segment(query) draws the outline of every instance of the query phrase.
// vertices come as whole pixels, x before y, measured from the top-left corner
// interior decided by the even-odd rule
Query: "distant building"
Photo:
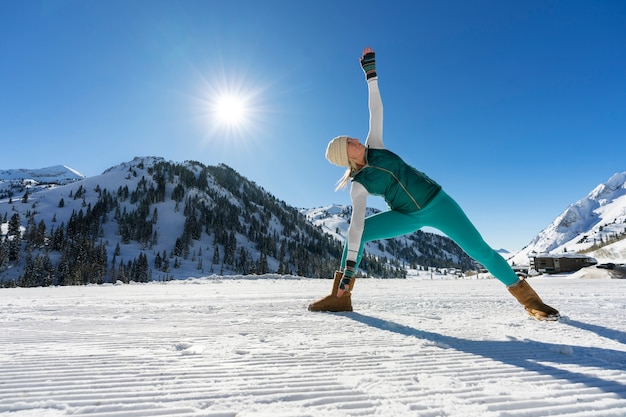
[[[566,253],[560,254],[552,254],[544,253],[542,254],[537,254],[530,258],[530,267],[538,272],[547,273],[572,272],[577,271],[585,267],[596,265],[598,261],[594,258],[580,254],[570,254]]]

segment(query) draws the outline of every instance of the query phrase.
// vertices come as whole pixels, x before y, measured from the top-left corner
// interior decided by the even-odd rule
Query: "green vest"
[[[434,198],[441,189],[440,185],[426,175],[407,164],[397,155],[386,149],[368,149],[366,155],[366,165],[352,176],[352,180],[363,185],[370,194],[384,197],[390,209],[405,213],[415,212],[422,209]]]

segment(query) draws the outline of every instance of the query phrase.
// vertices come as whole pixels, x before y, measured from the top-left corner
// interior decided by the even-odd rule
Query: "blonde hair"
[[[344,173],[342,177],[338,180],[337,185],[335,189],[335,191],[337,191],[346,187],[350,180],[350,179],[354,173],[356,173],[359,169],[356,162],[351,159],[349,159],[349,166]]]

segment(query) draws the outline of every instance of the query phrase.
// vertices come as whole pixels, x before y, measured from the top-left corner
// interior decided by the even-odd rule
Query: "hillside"
[[[252,274],[272,273],[316,277],[330,277],[339,263],[343,247],[341,241],[326,233],[322,226],[310,221],[300,211],[277,199],[262,188],[225,165],[207,166],[195,161],[176,163],[155,157],[144,157],[112,167],[99,176],[69,181],[63,171],[59,183],[37,188],[26,185],[23,194],[0,200],[2,240],[0,252],[0,285],[54,285],[161,280],[211,275]],[[394,242],[378,243],[368,248],[361,272],[378,277],[404,277],[408,266],[415,268],[420,261],[426,266],[467,268],[472,263],[449,239],[438,236],[416,235]],[[45,180],[52,181],[50,174]]]
[[[31,193],[45,189],[67,184],[84,179],[86,177],[79,172],[63,165],[58,165],[39,169],[18,169],[0,170],[0,200],[16,197],[22,198],[27,189]]]
[[[4,193],[0,199],[0,285],[41,285],[164,280],[211,275],[254,274],[272,273],[316,277],[329,277],[338,265],[349,224],[350,207],[334,205],[309,209],[293,208],[225,165],[207,166],[195,161],[176,163],[156,157],[144,157],[112,167],[99,176],[86,178],[76,171],[61,165],[39,170],[0,170],[0,184]],[[523,266],[533,253],[583,252],[603,262],[625,263],[626,257],[626,172],[613,176],[563,212],[552,224],[537,235],[529,245],[508,260]],[[475,263],[446,236],[420,231],[398,238],[367,243],[361,273],[377,277],[405,277],[408,270],[421,270],[430,267],[466,270],[475,268]]]
[[[604,183],[598,185],[585,197],[572,204],[547,227],[543,230],[524,248],[513,256],[510,261],[519,264],[528,264],[528,257],[534,253],[585,253],[597,259],[601,262],[626,262],[626,246],[623,242],[626,237],[626,172],[615,174]]]
[[[4,238],[0,250],[0,280],[6,282],[20,279],[20,285],[37,285],[161,280],[213,274],[254,273],[272,272],[297,275],[324,276],[331,274],[341,249],[340,245],[311,225],[297,210],[278,200],[225,165],[207,167],[198,162],[172,163],[160,158],[138,158],[110,169],[101,175],[30,194],[18,201],[4,200],[0,203]]]

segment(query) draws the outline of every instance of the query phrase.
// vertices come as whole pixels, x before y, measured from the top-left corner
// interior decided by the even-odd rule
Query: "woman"
[[[330,295],[319,300],[309,306],[310,311],[352,311],[351,296],[355,281],[354,274],[361,260],[365,242],[390,238],[416,231],[425,226],[437,228],[457,243],[468,255],[485,266],[489,272],[504,284],[515,298],[524,306],[529,315],[539,320],[558,320],[560,316],[557,310],[545,304],[525,280],[520,280],[505,260],[487,244],[459,206],[438,184],[423,173],[408,165],[397,155],[384,148],[383,140],[383,109],[375,63],[375,54],[372,48],[365,48],[360,62],[365,74],[369,92],[368,105],[370,113],[369,132],[364,145],[358,139],[340,135],[329,142],[325,156],[332,164],[348,168],[336,189],[342,188],[351,183],[350,194],[353,208],[351,221],[341,263],[341,269],[335,273],[333,289]],[[365,218],[367,195],[383,196],[389,205],[390,210]]]

